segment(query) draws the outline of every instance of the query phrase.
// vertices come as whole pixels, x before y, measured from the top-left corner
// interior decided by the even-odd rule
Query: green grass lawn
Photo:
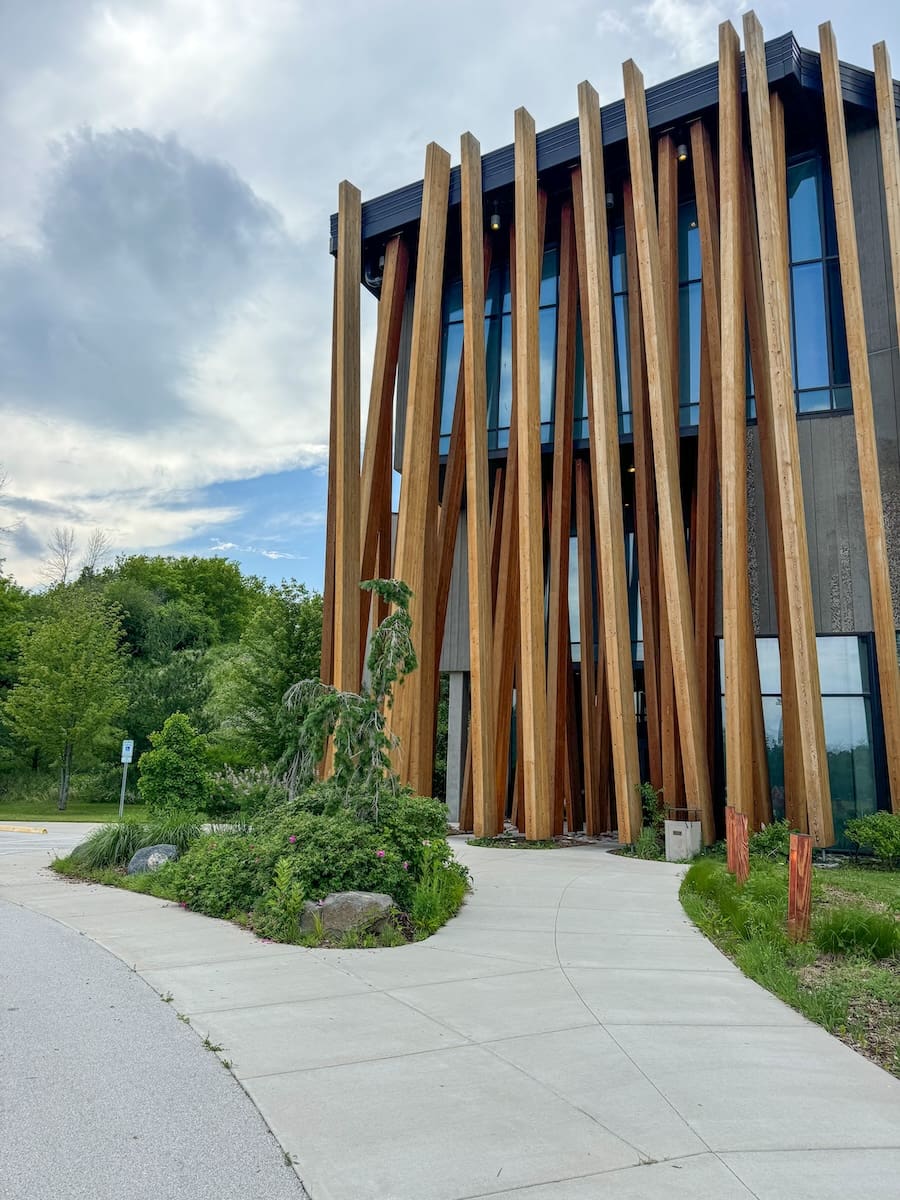
[[[48,822],[66,821],[71,822],[106,822],[118,819],[118,803],[86,803],[70,802],[65,810],[60,811],[55,803],[49,804],[45,802],[19,799],[0,803],[0,824],[44,824]],[[125,808],[126,817],[140,820],[146,817],[146,806],[128,804]]]
[[[696,860],[680,888],[683,907],[694,922],[744,973],[869,1058],[900,1078],[900,872],[852,866],[814,872],[811,935],[805,943],[793,944],[786,936],[787,866],[751,858],[750,879],[740,889],[722,863],[709,859]]]

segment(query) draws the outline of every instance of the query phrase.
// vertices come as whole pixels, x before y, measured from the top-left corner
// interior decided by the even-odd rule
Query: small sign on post
[[[124,807],[128,766],[133,761],[134,744],[134,740],[130,739],[126,739],[122,741],[121,756],[121,762],[123,765],[123,770],[119,809],[119,819],[122,819],[124,812]]]

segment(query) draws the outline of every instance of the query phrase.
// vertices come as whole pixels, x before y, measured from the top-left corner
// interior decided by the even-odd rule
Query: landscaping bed
[[[403,791],[382,799],[376,817],[367,810],[363,797],[346,796],[331,784],[316,784],[296,800],[283,802],[240,827],[224,827],[206,833],[194,820],[174,817],[154,822],[123,821],[98,829],[68,857],[55,861],[54,870],[63,875],[152,894],[203,914],[238,922],[268,940],[296,944],[356,946],[395,945],[429,936],[459,910],[469,886],[468,871],[454,857],[447,841],[445,810],[440,802]],[[301,933],[300,920],[305,902],[317,903],[332,894],[352,890],[390,895],[395,905],[377,934],[362,926],[335,937],[318,928]],[[146,874],[127,875],[127,864],[138,849],[157,844],[177,846],[180,858]]]
[[[680,894],[684,910],[698,926],[748,976],[886,1070],[900,1077],[900,872],[875,865],[813,870],[813,914],[809,940],[795,944],[787,936],[788,872],[786,864],[752,856],[749,880],[740,888],[723,863],[708,858],[697,860],[685,875]]]

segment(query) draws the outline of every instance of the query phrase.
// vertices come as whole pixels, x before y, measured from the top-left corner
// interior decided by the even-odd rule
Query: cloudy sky
[[[470,127],[487,150],[511,141],[514,107],[526,104],[542,129],[574,115],[576,83],[590,77],[606,102],[621,96],[621,61],[633,55],[651,84],[716,57],[717,22],[746,8],[710,0],[654,0],[604,6],[602,0],[451,0],[55,0],[0,0],[0,465],[8,477],[1,526],[16,525],[0,552],[21,584],[38,585],[47,540],[56,526],[73,526],[82,544],[95,526],[106,530],[116,551],[223,553],[272,580],[293,576],[320,587],[322,575],[331,301],[328,223],[340,178],[350,178],[368,198],[421,177],[425,143],[437,139],[458,160],[459,133]],[[900,6],[893,0],[854,1],[764,0],[756,6],[769,38],[792,28],[803,45],[816,47],[818,20],[834,20],[842,58],[868,65],[873,41],[886,38],[900,67]],[[363,380],[371,353],[375,301],[364,299]]]

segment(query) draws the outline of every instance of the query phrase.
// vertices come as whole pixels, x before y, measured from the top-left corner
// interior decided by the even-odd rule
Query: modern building
[[[667,807],[697,811],[707,841],[721,830],[726,801],[757,825],[783,815],[822,845],[839,844],[847,818],[900,804],[900,353],[900,154],[897,125],[900,97],[883,45],[875,48],[874,70],[839,63],[830,25],[821,27],[819,52],[801,49],[791,33],[767,42],[751,13],[744,22],[744,53],[730,24],[720,30],[720,61],[646,90],[633,62],[623,66],[624,98],[601,107],[590,85],[578,88],[578,118],[538,134],[524,109],[515,113],[515,143],[486,154],[465,134],[458,168],[437,145],[427,149],[424,180],[367,201],[344,183],[330,233],[336,269],[324,679],[344,689],[358,689],[370,609],[360,579],[389,574],[409,582],[419,670],[405,682],[389,715],[401,775],[422,792],[431,790],[439,673],[449,673],[448,802],[465,827],[494,833],[506,815],[534,838],[582,826],[633,840],[641,824],[640,783],[661,791]],[[360,468],[359,286],[379,297],[377,345]],[[391,512],[392,468],[399,473],[399,510]]]

